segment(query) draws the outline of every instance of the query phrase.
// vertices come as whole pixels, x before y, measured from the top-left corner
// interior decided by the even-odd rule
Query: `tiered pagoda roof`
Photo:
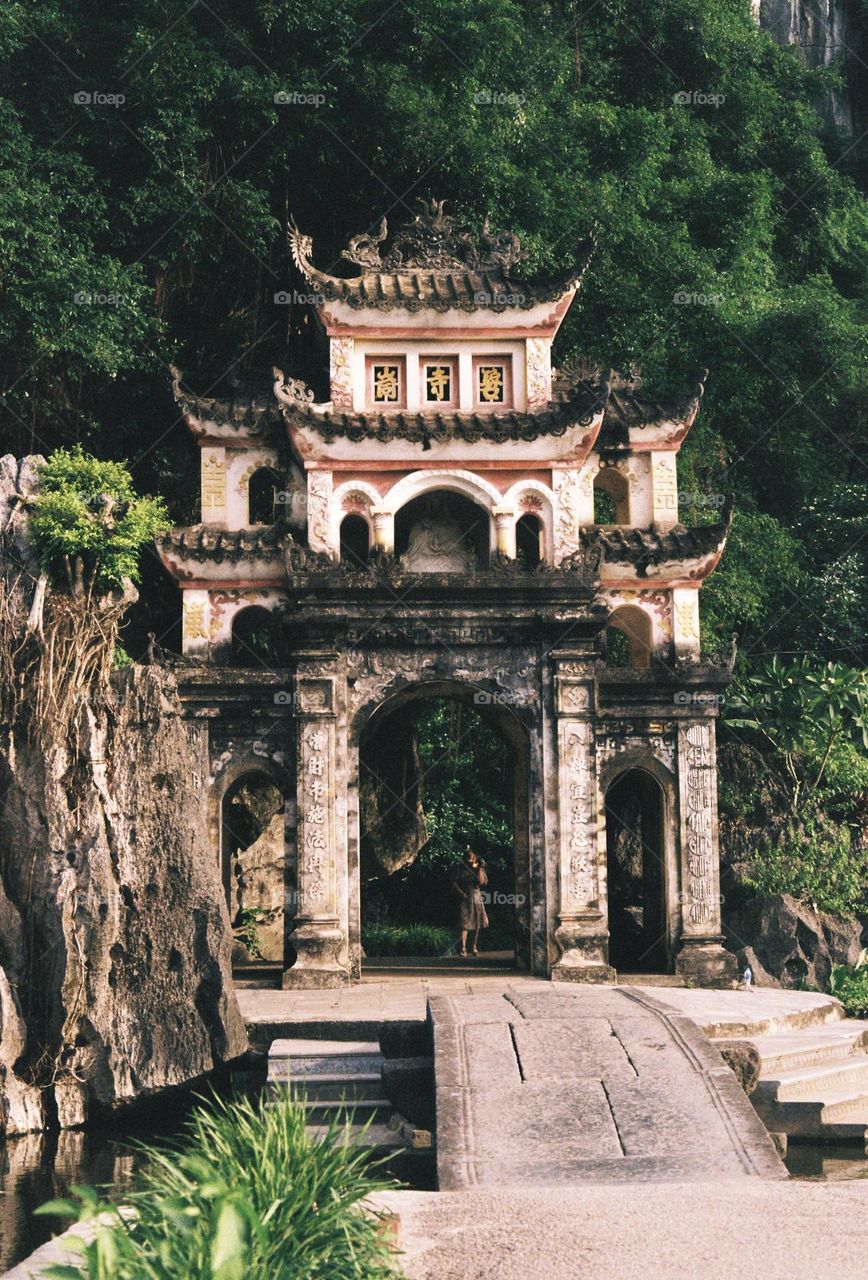
[[[578,288],[593,255],[595,243],[592,235],[579,248],[573,269],[562,277],[531,283],[515,276],[511,269],[526,257],[518,237],[510,232],[493,232],[487,217],[479,238],[443,210],[445,202],[432,200],[407,224],[399,230],[387,252],[380,250],[389,233],[385,216],[373,232],[355,235],[340,256],[358,269],[357,274],[346,277],[332,275],[313,266],[313,241],[292,223],[289,231],[290,249],[299,271],[325,302],[341,301],[356,309],[420,311],[426,309],[442,312],[452,310],[501,312],[554,302]]]

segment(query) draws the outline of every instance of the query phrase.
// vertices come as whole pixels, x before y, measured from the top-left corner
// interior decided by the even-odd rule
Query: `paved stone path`
[[[434,1030],[437,1119],[438,1180],[441,1188],[565,1185],[587,1182],[722,1181],[748,1178],[785,1179],[787,1175],[765,1130],[729,1068],[691,1020],[635,988],[581,987],[515,982],[507,993],[436,995],[428,1001]]]

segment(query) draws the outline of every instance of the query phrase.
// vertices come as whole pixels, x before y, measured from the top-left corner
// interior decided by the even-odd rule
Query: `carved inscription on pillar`
[[[301,747],[302,772],[299,781],[300,830],[299,889],[301,912],[304,916],[327,913],[332,903],[334,808],[334,794],[331,765],[331,727],[324,724],[306,724],[302,730]]]
[[[329,676],[298,676],[296,691],[299,714],[299,768],[298,791],[299,844],[298,855],[300,914],[306,917],[333,914],[335,903],[335,849],[334,726],[333,719],[335,698],[334,679]]]
[[[598,905],[595,808],[596,802],[593,762],[593,729],[589,722],[565,720],[560,723],[562,846],[562,913]]]
[[[685,882],[685,929],[701,932],[711,929],[716,930],[719,918],[719,896],[717,892],[717,873],[714,836],[714,758],[710,725],[697,721],[683,729],[681,764],[683,771],[682,797],[684,806],[683,823],[686,846],[684,852]]]
[[[218,451],[205,451],[202,456],[201,463],[201,505],[203,513],[216,511],[225,507],[226,466],[225,457],[222,450]]]

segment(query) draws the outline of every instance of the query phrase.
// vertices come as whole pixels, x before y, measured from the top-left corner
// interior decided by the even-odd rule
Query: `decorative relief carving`
[[[553,476],[553,485],[555,496],[554,553],[556,563],[578,550],[578,535],[581,481],[579,472],[574,470],[556,470]]]
[[[591,691],[587,684],[559,678],[557,680],[557,709],[559,714],[569,714],[581,711],[587,711],[591,705]]]
[[[353,377],[352,366],[354,351],[354,339],[350,337],[330,338],[330,380],[331,398],[335,409],[353,409]]]
[[[527,408],[529,412],[544,408],[551,400],[551,348],[549,339],[531,338],[527,340],[526,349]]]
[[[204,602],[198,601],[183,601],[183,619],[182,624],[184,641],[188,642],[199,639],[208,640],[205,615],[206,607]]]
[[[685,732],[685,748],[683,758],[685,776],[683,792],[685,801],[684,825],[686,832],[686,911],[685,924],[693,927],[718,926],[719,902],[715,892],[715,870],[713,852],[713,758],[710,726],[701,722],[689,725]]]
[[[329,553],[333,551],[330,534],[330,508],[332,492],[332,474],[328,471],[310,471],[307,478],[307,530],[309,547],[315,551]]]
[[[226,464],[225,459],[220,453],[205,451],[202,457],[201,484],[201,503],[203,512],[209,510],[221,509],[225,507],[225,494]]]
[[[320,678],[298,677],[297,683],[298,707],[301,714],[308,715],[333,715],[335,710],[335,678],[327,675]]]
[[[596,723],[596,745],[599,758],[605,760],[628,751],[645,751],[664,764],[671,773],[675,773],[676,741],[676,722],[664,721],[609,721],[603,720]]]

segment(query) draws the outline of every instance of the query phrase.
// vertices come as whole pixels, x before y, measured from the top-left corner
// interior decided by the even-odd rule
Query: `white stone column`
[[[594,730],[594,701],[595,687],[592,658],[563,656],[556,659],[555,704],[557,738],[559,910],[554,939],[561,953],[550,974],[553,980],[598,982],[612,980],[615,972],[608,966],[606,912],[600,872],[597,825],[597,770]]]
[[[371,514],[374,530],[374,544],[380,551],[390,554],[394,553],[394,513],[391,509],[383,507],[371,507]]]
[[[495,526],[497,551],[511,559],[515,559],[517,554],[516,545],[515,512],[512,508],[496,506],[492,510]]]
[[[283,974],[283,988],[316,988],[341,986],[350,979],[344,960],[347,944],[345,912],[342,908],[346,878],[346,802],[339,804],[341,789],[345,787],[344,754],[339,736],[337,674],[324,674],[322,662],[302,662],[296,676],[297,858],[297,912],[290,940],[298,958]]]

